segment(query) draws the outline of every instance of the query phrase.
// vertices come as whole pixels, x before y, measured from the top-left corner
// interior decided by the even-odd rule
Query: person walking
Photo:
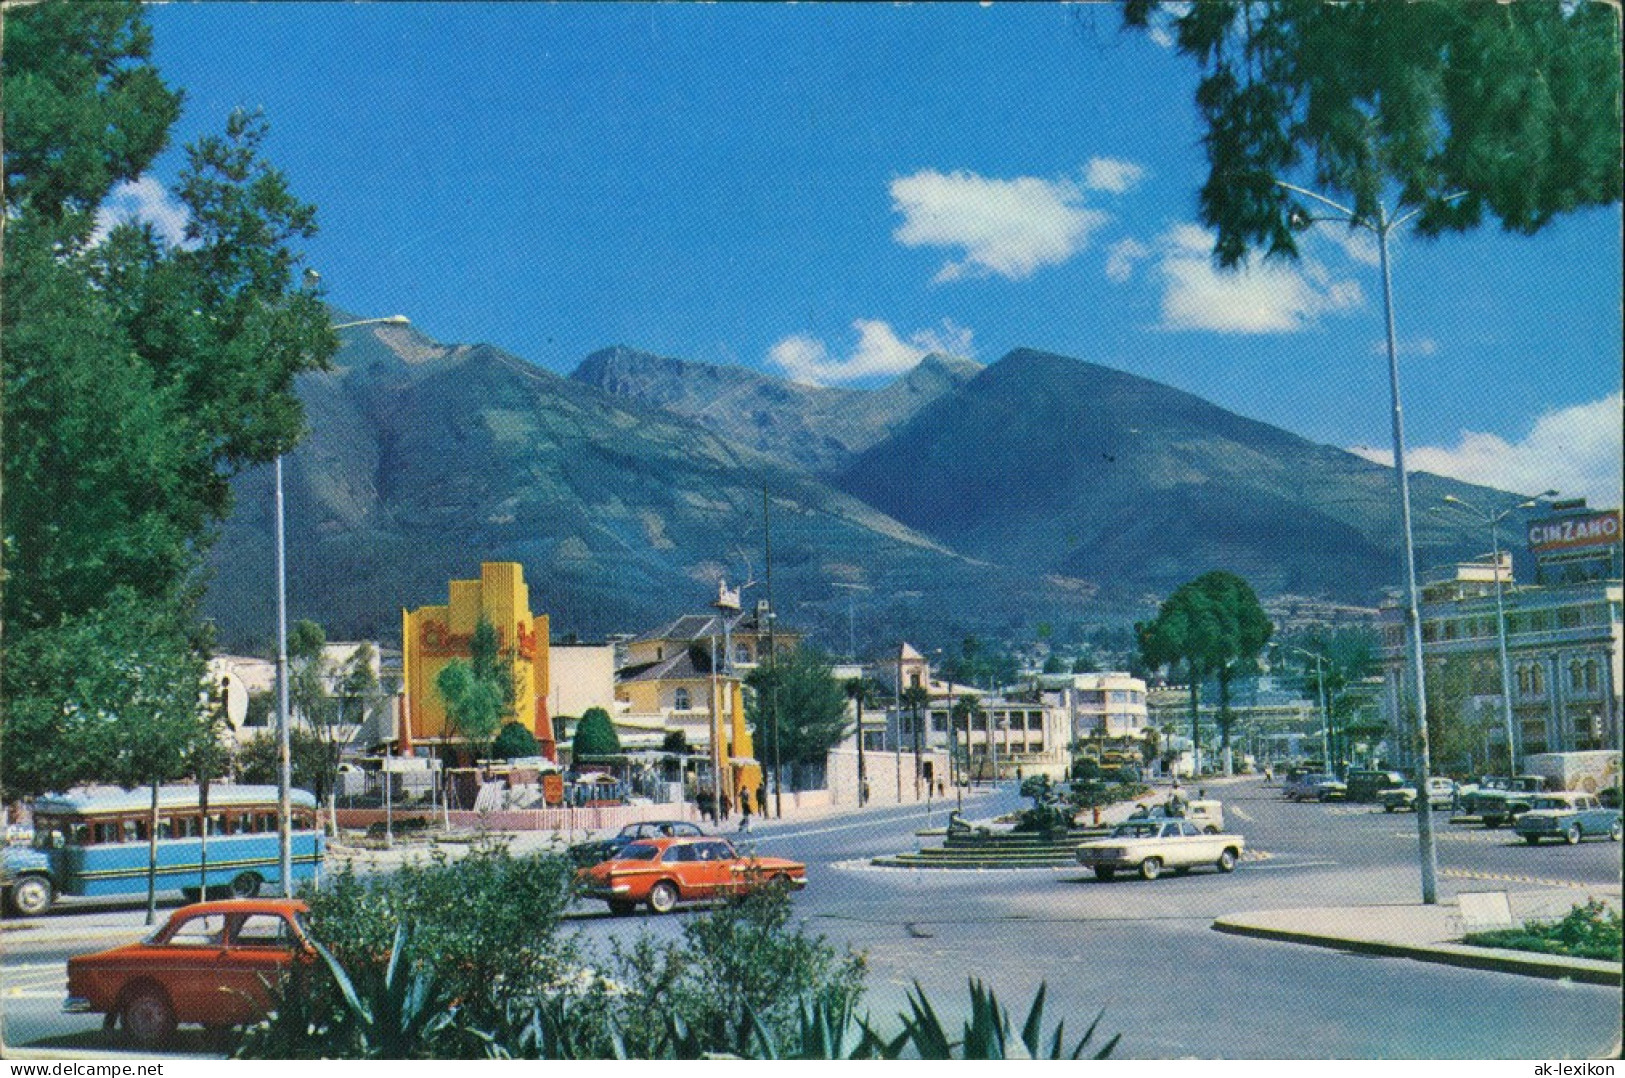
[[[720,811],[721,819],[718,823],[727,821],[731,814],[731,803],[729,797],[724,793],[720,799]]]
[[[756,796],[758,815],[765,818],[767,814],[766,801],[766,781],[756,789]]]
[[[739,828],[740,833],[749,834],[751,830],[751,809],[748,791],[741,796],[741,809],[742,813]]]

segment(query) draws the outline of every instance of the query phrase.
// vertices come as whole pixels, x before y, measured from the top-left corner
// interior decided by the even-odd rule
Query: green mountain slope
[[[1241,573],[1263,594],[1290,592],[1368,604],[1400,579],[1399,527],[1392,469],[1237,415],[1190,394],[1096,364],[1022,348],[1005,356],[952,395],[925,407],[897,434],[865,451],[837,480],[842,489],[968,555],[1023,564],[1092,582],[1106,600],[1161,595],[1201,572],[1219,567]],[[1510,496],[1422,473],[1412,483],[1419,567],[1477,553],[1482,528],[1423,510],[1451,492],[1483,504],[1512,503]]]

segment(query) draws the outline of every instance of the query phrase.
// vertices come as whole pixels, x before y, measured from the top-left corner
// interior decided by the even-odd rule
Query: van
[[[1354,770],[1349,773],[1347,780],[1347,800],[1351,802],[1374,802],[1378,800],[1382,791],[1406,785],[1405,777],[1396,771]]]

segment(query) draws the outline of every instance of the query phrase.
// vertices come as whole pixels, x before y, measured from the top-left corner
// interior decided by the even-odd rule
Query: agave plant
[[[1040,984],[1018,1038],[1013,1037],[1009,1013],[997,1000],[993,991],[974,978],[970,980],[971,1014],[958,1041],[952,1040],[917,980],[908,998],[910,1013],[902,1016],[907,1039],[921,1059],[1080,1059],[1093,1038],[1101,1018],[1099,1014],[1069,1054],[1065,1053],[1064,1021],[1056,1025],[1045,1052],[1042,1025],[1047,986]],[[1114,1036],[1090,1058],[1107,1059],[1119,1042],[1121,1034]]]
[[[362,967],[359,986],[325,947],[318,943],[313,944],[331,971],[360,1042],[362,1058],[406,1059],[431,1057],[434,1037],[453,1023],[456,1008],[435,972],[407,961],[410,933],[404,924],[397,928],[386,969],[380,975],[375,967]]]

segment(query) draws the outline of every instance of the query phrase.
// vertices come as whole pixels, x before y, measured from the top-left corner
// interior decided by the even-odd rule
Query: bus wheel
[[[253,873],[242,873],[233,879],[230,886],[232,897],[237,898],[252,898],[258,895],[262,882],[259,876]]]
[[[190,904],[202,901],[203,893],[200,888],[193,887],[181,888],[181,894],[184,901]]]
[[[128,1036],[137,1044],[144,1047],[155,1047],[168,1041],[175,1031],[176,1025],[174,1011],[162,989],[148,983],[129,992],[122,1008],[123,1026]]]
[[[52,884],[48,878],[41,876],[27,876],[13,883],[10,894],[10,903],[13,909],[18,915],[26,917],[42,915],[51,905],[54,895]]]

